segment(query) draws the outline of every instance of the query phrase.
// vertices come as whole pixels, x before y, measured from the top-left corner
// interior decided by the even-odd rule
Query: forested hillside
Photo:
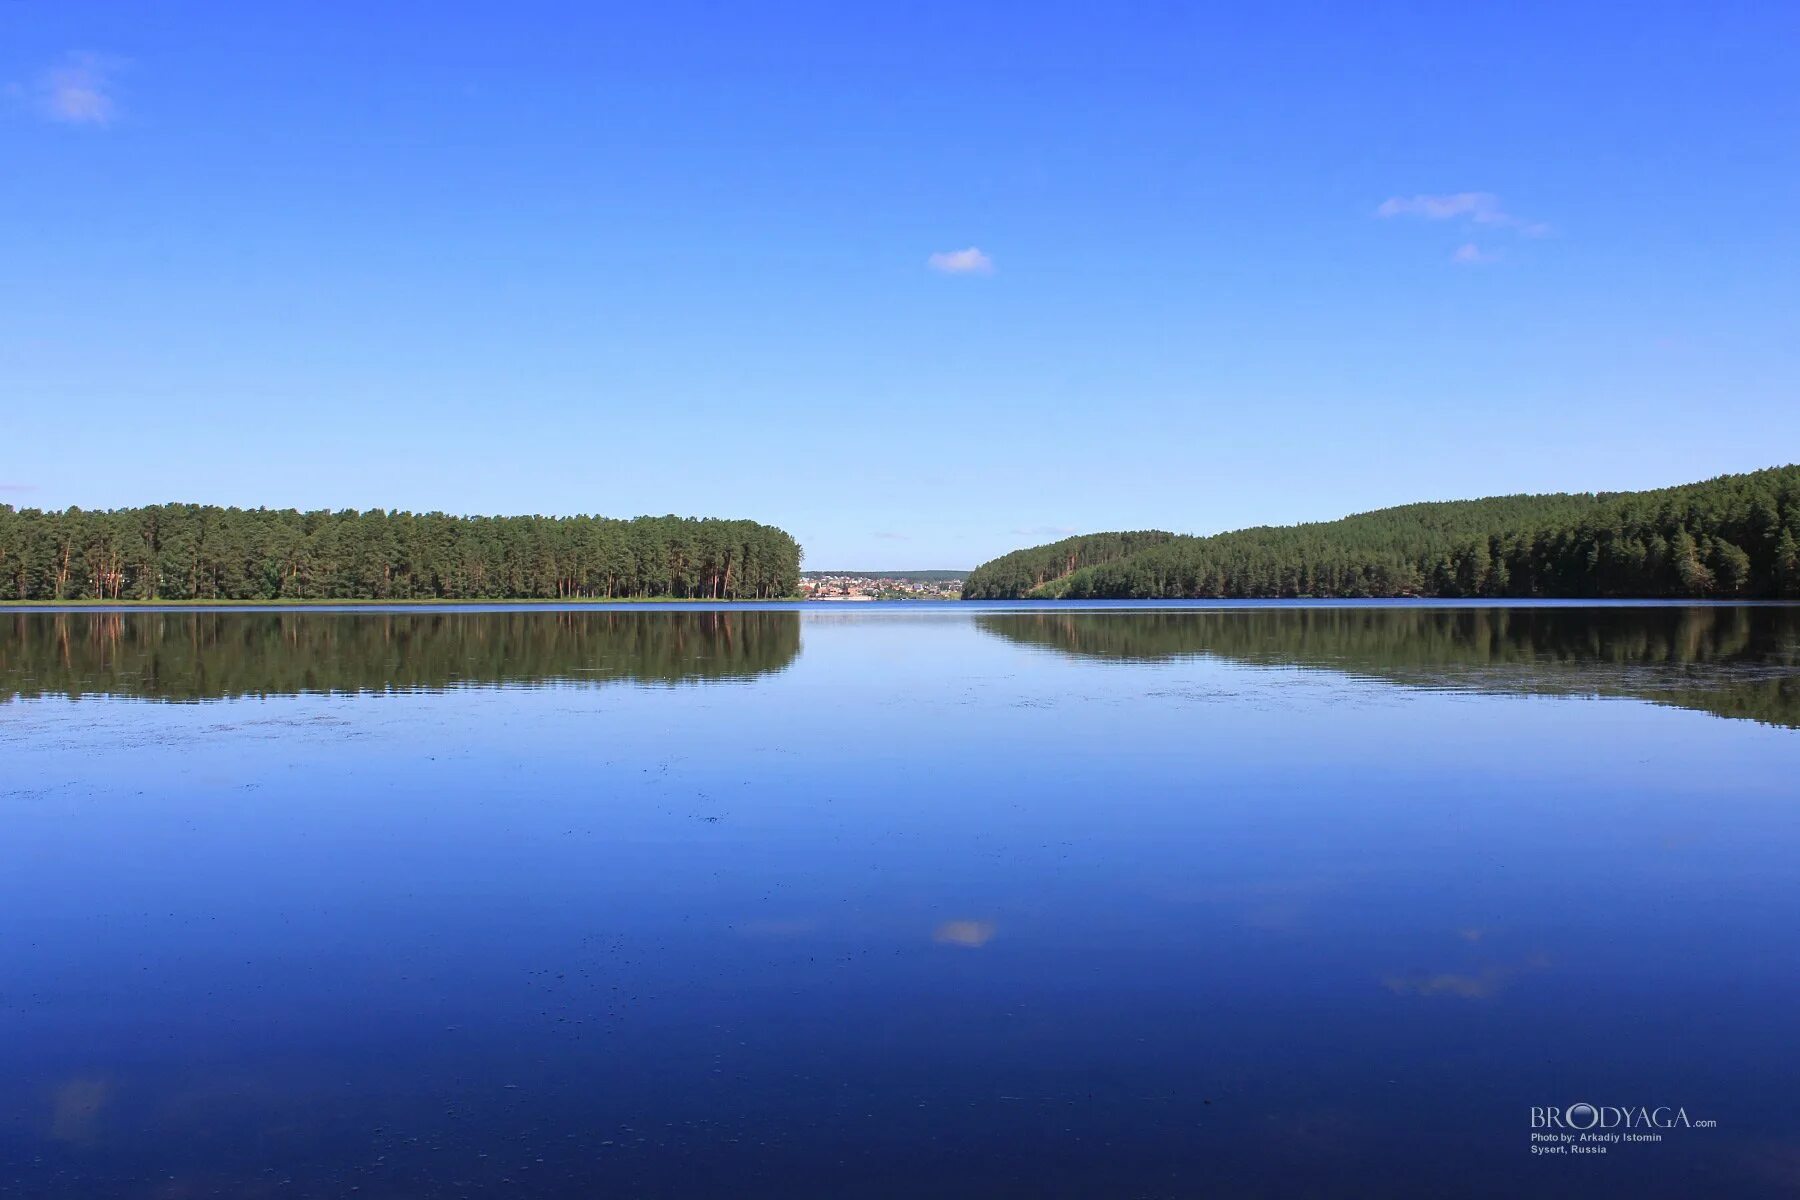
[[[0,505],[0,600],[561,599],[677,598],[758,599],[790,596],[797,588],[800,550],[793,538],[780,529],[747,521],[666,517],[456,517],[439,513],[267,510],[172,504],[131,509],[47,512]]]
[[[1800,597],[1800,466],[1789,466],[1652,491],[1630,493],[1518,496],[1401,506],[1317,524],[1254,528],[1202,538],[1153,533],[1100,534],[1017,552],[978,567],[965,582],[964,599],[1041,598],[1197,598],[1426,596],[1449,597]]]
[[[1178,540],[1176,534],[1152,530],[1074,536],[1051,544],[1016,551],[979,566],[964,579],[963,599],[989,599],[1018,598],[1047,583],[1066,577],[1080,569],[1121,560],[1153,546]]]

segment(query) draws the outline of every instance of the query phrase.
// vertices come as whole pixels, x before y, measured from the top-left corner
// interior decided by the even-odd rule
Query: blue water
[[[0,614],[0,1196],[43,1197],[1778,1196],[1800,1189],[1800,786],[1800,609],[1775,607],[1077,609],[816,605],[796,610]],[[1580,1103],[1680,1108],[1697,1123],[1598,1154],[1533,1155],[1531,1109]]]

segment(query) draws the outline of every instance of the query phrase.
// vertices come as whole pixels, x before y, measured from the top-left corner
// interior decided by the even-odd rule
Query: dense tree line
[[[1800,597],[1800,467],[1790,466],[1647,492],[1507,497],[1403,506],[1318,524],[1255,528],[1203,538],[1153,533],[1095,535],[1017,552],[978,567],[965,582],[965,599],[1037,598],[1522,597]]]
[[[0,600],[628,599],[645,598],[764,599],[791,596],[796,590],[801,549],[787,532],[749,521],[663,517],[459,517],[437,513],[268,510],[174,504],[102,511],[43,511],[0,505]]]
[[[786,669],[800,655],[800,615],[790,611],[392,611],[380,614],[167,611],[0,613],[0,703],[12,698],[101,695],[183,701],[245,696],[426,690],[466,686],[598,685],[614,682],[672,685],[749,679]]]
[[[1078,610],[980,615],[978,628],[1012,642],[1084,659],[1147,663],[1203,656],[1252,666],[1320,668],[1411,687],[1464,689],[1504,694],[1621,696],[1789,727],[1800,727],[1800,609],[1784,606],[1680,606],[1624,608],[1339,606],[1242,608],[1203,611],[1110,613]]]

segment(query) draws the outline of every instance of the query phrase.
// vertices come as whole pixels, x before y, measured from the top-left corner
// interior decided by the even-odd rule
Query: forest
[[[1249,529],[1209,536],[1185,536],[1156,531],[1097,534],[1018,551],[982,564],[964,581],[963,599],[1089,599],[1355,597],[1800,598],[1800,466],[1787,466],[1643,492],[1531,495],[1406,505],[1319,523]]]
[[[750,521],[664,517],[471,517],[378,510],[299,511],[171,504],[99,511],[44,511],[0,505],[0,601],[504,600],[704,599],[743,600],[790,597],[797,591],[801,547],[785,531]]]

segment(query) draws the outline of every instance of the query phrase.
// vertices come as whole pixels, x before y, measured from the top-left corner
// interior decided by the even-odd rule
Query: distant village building
[[[922,579],[901,575],[891,576],[818,574],[801,578],[799,589],[803,599],[825,601],[924,600],[953,600],[961,597],[962,578],[942,579]]]

